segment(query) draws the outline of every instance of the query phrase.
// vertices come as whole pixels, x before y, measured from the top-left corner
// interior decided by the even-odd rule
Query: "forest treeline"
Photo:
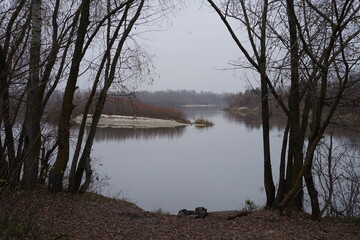
[[[146,91],[140,91],[136,92],[136,98],[145,103],[150,103],[155,105],[170,106],[178,106],[176,107],[187,105],[206,105],[225,106],[225,96],[228,94],[219,94],[211,92],[197,92],[194,90],[167,90],[165,91],[152,91],[154,92]]]
[[[360,124],[358,116],[360,112],[359,105],[360,107],[360,93],[358,90],[360,87],[359,77],[357,73],[356,75],[352,76],[352,80],[350,84],[352,87],[345,90],[343,99],[340,107],[336,109],[336,118],[333,119],[337,123],[338,127],[348,127]],[[227,106],[227,110],[244,115],[248,115],[246,114],[261,116],[261,89],[259,88],[245,90],[244,92],[228,94],[224,98]],[[269,110],[273,117],[286,117],[276,99],[271,94],[268,98]],[[278,88],[277,92],[281,94],[283,101],[286,105],[289,105],[288,98],[289,100],[289,89],[283,88],[282,89]],[[327,96],[329,96],[329,100],[334,96],[332,96],[336,91],[335,86],[330,86],[327,90]],[[324,111],[326,114],[329,109],[330,103],[325,103],[325,107]],[[300,109],[304,109],[305,105],[300,103]]]
[[[228,94],[225,98],[226,104],[229,109],[241,108],[243,107],[251,109],[256,109],[260,110],[261,106],[261,96],[260,98],[261,90],[258,88],[254,89],[249,89],[243,92],[236,93],[232,94]]]

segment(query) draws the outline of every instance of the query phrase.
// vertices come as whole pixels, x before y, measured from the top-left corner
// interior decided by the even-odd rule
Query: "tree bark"
[[[264,162],[264,183],[266,195],[266,207],[273,207],[275,203],[275,194],[276,190],[272,175],[271,156],[270,141],[269,137],[270,127],[269,121],[270,119],[269,100],[268,96],[269,94],[268,87],[266,79],[266,69],[267,65],[266,52],[266,26],[268,10],[268,2],[269,1],[265,0],[263,4],[262,20],[261,27],[260,48],[260,52],[259,65],[261,77],[261,94],[262,118],[263,140]]]
[[[289,125],[289,120],[288,120],[285,128],[284,133],[282,144],[281,154],[280,158],[279,177],[279,184],[276,198],[278,203],[280,203],[283,199],[285,195],[286,191],[286,177],[285,179],[286,173],[286,153],[288,142],[288,138],[290,126]]]
[[[68,79],[67,84],[65,89],[58,130],[58,137],[59,145],[57,157],[54,165],[51,169],[49,175],[49,187],[50,191],[54,192],[58,192],[62,190],[63,186],[63,178],[69,158],[69,142],[70,120],[73,108],[74,108],[73,101],[74,94],[77,87],[76,86],[80,65],[83,56],[82,51],[87,30],[89,23],[89,14],[90,0],[83,0],[80,7],[81,9],[81,14],[75,46],[72,62]]]
[[[305,176],[304,176],[307,188],[310,198],[312,212],[311,216],[313,220],[315,220],[320,221],[321,215],[320,211],[320,207],[318,197],[318,192],[316,189],[315,183],[314,182],[312,172],[310,167],[305,174]]]
[[[0,112],[2,112],[3,106],[3,98],[4,94],[7,89],[5,85],[4,87],[4,83],[6,83],[6,58],[5,53],[3,50],[2,46],[0,44],[0,90]],[[8,163],[6,160],[5,154],[5,150],[2,142],[0,137],[0,180],[5,181],[3,180],[7,181],[8,179],[9,168]],[[1,113],[0,118],[0,123],[1,125],[3,119],[3,115]]]
[[[45,146],[42,151],[41,164],[40,175],[39,173],[38,183],[43,184],[45,184],[46,179],[48,175],[49,167],[49,162],[51,157],[53,153],[57,147],[58,146],[58,142],[55,142],[51,149],[49,149],[46,153]]]
[[[291,189],[300,171],[303,164],[303,142],[300,126],[300,105],[301,97],[300,99],[299,70],[299,50],[297,28],[296,22],[296,18],[294,6],[294,0],[287,0],[287,13],[289,26],[290,46],[291,70],[291,84],[289,96],[289,112],[290,114],[289,119],[290,123],[289,148],[290,155],[289,162],[293,159],[292,166],[288,165],[289,168],[293,168],[288,171],[291,175],[287,177],[289,189]],[[303,192],[300,188],[293,202],[295,209],[302,210],[303,206]]]
[[[269,135],[270,128],[269,123],[269,118],[268,93],[267,85],[263,78],[261,76],[262,102],[262,117],[263,139],[264,162],[264,183],[266,195],[266,207],[273,207],[275,200],[275,186],[273,180],[271,162],[271,155]]]
[[[31,19],[32,17],[31,31],[32,35],[31,40],[29,72],[28,93],[26,104],[25,122],[24,149],[25,156],[24,163],[24,167],[23,184],[25,188],[30,189],[34,188],[36,185],[38,176],[39,160],[41,145],[41,138],[40,121],[42,113],[42,100],[44,87],[41,86],[40,75],[40,62],[41,40],[41,30],[42,26],[41,11],[41,0],[31,0]]]
[[[12,123],[10,115],[9,85],[7,74],[8,68],[6,62],[6,54],[5,50],[0,45],[0,62],[1,66],[0,71],[0,76],[1,106],[0,104],[1,110],[1,120],[3,121],[5,130],[5,136],[4,147],[3,151],[7,151],[8,164],[6,176],[7,176],[7,180],[10,186],[14,187],[19,185],[20,175],[20,163],[16,162],[14,139],[12,128]]]

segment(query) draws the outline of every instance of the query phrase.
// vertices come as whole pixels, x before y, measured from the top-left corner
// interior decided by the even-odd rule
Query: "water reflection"
[[[134,128],[130,129],[124,128],[98,128],[95,137],[95,141],[124,141],[129,139],[140,140],[152,140],[158,138],[165,138],[172,139],[181,137],[184,134],[186,127],[182,127],[170,128]]]
[[[360,127],[347,127],[341,126],[343,127],[337,126],[332,126],[334,127],[330,127],[327,132],[328,134],[332,134],[335,139],[340,143],[338,144],[345,144],[343,143],[350,144],[359,145],[360,143]]]
[[[328,128],[326,132],[327,135],[332,134],[337,141],[341,141],[354,144],[360,144],[360,128],[358,124],[353,123],[351,124],[344,125],[335,124],[331,124]],[[225,116],[227,120],[244,125],[249,130],[259,130],[262,128],[261,123],[261,116],[253,114],[246,115],[242,115],[238,113],[230,112],[226,112],[224,116]],[[284,129],[286,125],[286,118],[278,116],[274,116],[270,118],[270,130],[276,130],[280,131]]]
[[[169,128],[135,128],[131,129],[115,128],[98,128],[95,139],[97,141],[124,141],[128,139],[141,140],[150,140],[162,138],[172,139],[179,138],[185,133],[187,127],[181,126],[183,127]],[[223,115],[224,118],[230,122],[236,123],[245,126],[247,130],[261,130],[262,127],[261,122],[261,116],[253,114],[245,115],[241,115],[237,113],[230,112],[226,112],[213,108],[185,108],[185,113],[189,119],[195,119],[199,117],[206,118],[212,118],[217,115]],[[360,127],[351,127],[335,125],[337,126],[330,126],[327,131],[327,134],[331,134],[339,141],[344,141],[359,145],[360,139]],[[286,119],[279,117],[272,117],[270,120],[270,130],[282,131],[286,124]],[[207,128],[198,128],[199,131],[210,130]]]
[[[259,130],[262,128],[261,121],[261,116],[256,114],[252,114],[242,115],[238,113],[231,112],[227,112],[226,111],[225,116],[230,122],[240,123],[239,124],[245,125],[245,127],[249,130]],[[274,129],[279,130],[281,130],[285,128],[286,123],[286,119],[279,117],[271,117],[270,120],[270,130]]]
[[[181,108],[184,112],[189,120],[193,121],[194,120],[198,118],[202,118],[207,119],[212,118],[218,115],[223,111],[220,109],[222,108],[209,106],[210,107],[183,107]]]
[[[193,209],[199,206],[204,206],[210,211],[216,211],[240,208],[246,199],[251,199],[260,205],[264,203],[264,193],[258,190],[263,188],[262,134],[260,116],[249,116],[245,117],[225,112],[220,109],[208,108],[189,108],[184,110],[190,120],[201,117],[214,123],[214,127],[202,129],[198,129],[192,126],[178,128],[154,129],[117,129],[111,128],[97,129],[97,135],[93,150],[94,157],[103,163],[95,169],[99,174],[105,174],[110,177],[109,183],[115,190],[122,191],[122,197],[128,198],[144,209],[149,211],[160,208],[174,214],[182,208]],[[278,175],[277,168],[282,142],[283,129],[286,120],[274,118],[270,121],[272,127],[270,132],[273,162],[274,166],[274,176]],[[339,139],[343,136],[344,140],[350,137],[355,141],[359,139],[353,131],[347,132],[337,127],[337,132],[332,134]],[[108,196],[112,196],[110,190]],[[340,135],[341,131],[344,135]]]
[[[193,209],[199,206],[204,206],[210,211],[216,211],[240,208],[246,199],[250,199],[259,204],[263,204],[263,192],[259,191],[263,183],[261,167],[262,169],[261,131],[256,130],[248,131],[243,124],[237,124],[231,123],[224,117],[225,113],[219,109],[208,109],[198,108],[198,111],[186,111],[188,118],[202,117],[214,123],[214,127],[202,129],[198,129],[193,126],[177,129],[154,130],[144,129],[99,129],[98,138],[93,147],[93,156],[103,164],[95,169],[99,174],[105,174],[110,177],[109,183],[114,189],[122,192],[122,197],[130,199],[143,209],[150,211],[160,208],[174,214],[184,208]],[[273,138],[275,147],[280,144],[277,138]],[[277,136],[279,132],[275,131],[271,134]],[[103,193],[107,193],[108,189],[103,189]],[[110,189],[108,196],[112,194]]]

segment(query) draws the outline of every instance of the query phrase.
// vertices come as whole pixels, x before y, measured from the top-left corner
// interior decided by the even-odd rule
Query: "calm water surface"
[[[99,129],[96,138],[93,149],[93,156],[97,159],[96,172],[109,177],[110,189],[104,189],[102,193],[110,196],[116,192],[121,191],[121,196],[132,201],[145,210],[152,211],[160,208],[171,213],[176,213],[182,208],[193,209],[201,205],[211,211],[225,210],[242,208],[245,200],[249,199],[258,204],[265,204],[265,195],[263,189],[262,136],[261,128],[258,121],[241,121],[218,109],[206,109],[198,108],[185,110],[190,120],[200,117],[208,119],[216,125],[212,128],[200,129],[191,126],[173,129]],[[270,133],[273,152],[274,166],[278,166],[277,162],[280,149],[282,130],[274,126]],[[275,176],[278,169],[274,169]]]

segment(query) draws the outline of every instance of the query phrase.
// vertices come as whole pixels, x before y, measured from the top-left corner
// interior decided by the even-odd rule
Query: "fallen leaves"
[[[326,240],[337,239],[349,240],[360,239],[360,229],[343,223],[336,219],[326,218],[321,222],[313,222],[305,213],[295,213],[290,217],[280,217],[276,212],[268,210],[261,210],[253,212],[225,212],[209,213],[204,219],[179,218],[173,215],[167,215],[145,212],[133,204],[123,201],[106,198],[95,194],[73,195],[63,193],[55,195],[50,194],[45,190],[40,190],[33,194],[9,195],[0,196],[0,210],[1,216],[11,211],[12,221],[23,222],[34,221],[38,227],[36,238],[33,239],[121,239],[167,240],[172,239],[192,239],[196,240],[227,239],[247,240],[251,239],[272,240],[287,240],[300,239],[307,240],[322,239]]]

